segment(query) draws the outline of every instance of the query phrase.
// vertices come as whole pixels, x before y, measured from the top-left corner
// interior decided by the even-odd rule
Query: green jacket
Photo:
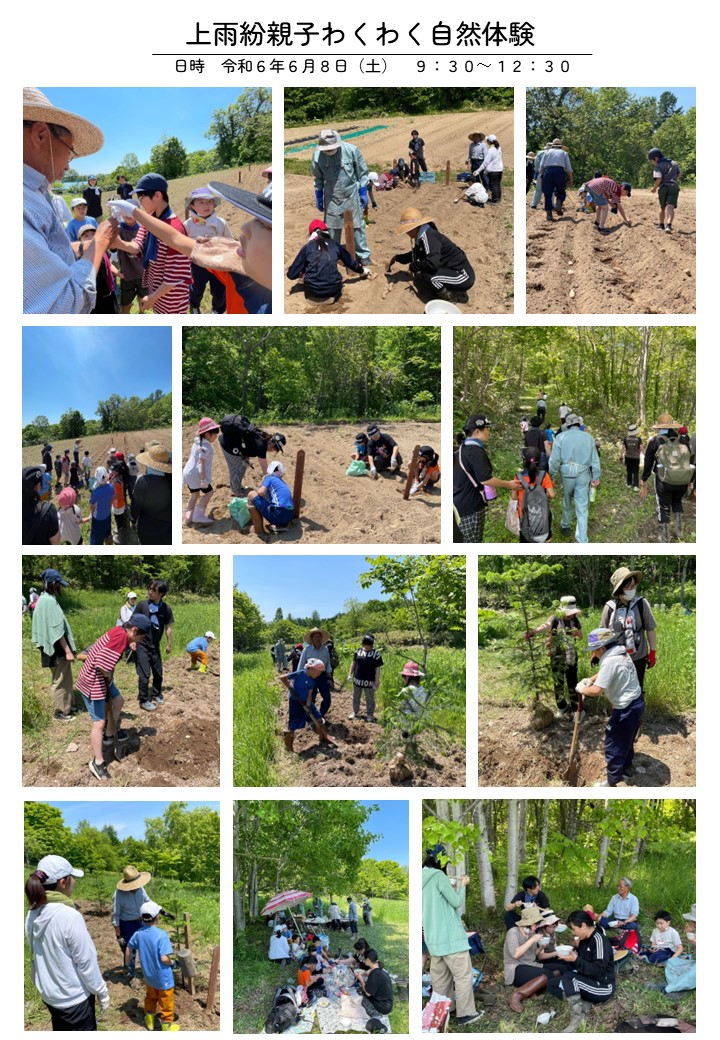
[[[460,908],[463,902],[463,894],[460,889],[456,890],[447,877],[441,870],[428,867],[422,869],[422,917],[425,942],[431,955],[439,957],[461,952],[469,952],[467,935],[460,917]]]
[[[61,607],[56,598],[48,592],[42,592],[34,609],[32,621],[32,643],[50,658],[55,651],[55,644],[64,636],[74,654],[76,648],[72,632]]]

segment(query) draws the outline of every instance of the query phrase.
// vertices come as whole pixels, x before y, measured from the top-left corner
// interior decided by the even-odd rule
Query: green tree
[[[235,102],[224,109],[218,109],[213,112],[210,126],[205,136],[215,142],[215,152],[220,168],[270,161],[272,153],[271,130],[271,92],[270,88],[246,88]]]
[[[64,439],[75,438],[85,436],[86,432],[86,424],[81,412],[76,409],[72,409],[65,412],[60,416],[59,424],[59,430],[60,436]]]
[[[133,183],[140,175],[141,165],[137,155],[132,152],[127,152],[111,175],[114,181],[120,173],[125,176],[127,181]]]
[[[253,649],[259,646],[265,629],[265,624],[259,609],[247,594],[235,588],[233,592],[233,647],[235,651]]]
[[[26,865],[35,866],[40,859],[49,854],[64,855],[72,837],[72,832],[64,823],[62,812],[59,808],[40,802],[25,801],[24,806],[24,856]]]
[[[168,180],[174,179],[185,176],[188,171],[188,160],[187,153],[180,140],[174,136],[168,137],[164,134],[159,143],[152,148],[150,156],[150,164],[153,170],[161,174]]]

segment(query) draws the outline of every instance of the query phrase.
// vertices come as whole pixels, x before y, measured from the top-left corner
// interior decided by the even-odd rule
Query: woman
[[[516,478],[509,482],[494,477],[486,446],[489,439],[491,423],[484,414],[475,414],[466,421],[461,441],[454,456],[453,477],[453,502],[458,514],[458,525],[464,542],[483,542],[486,503],[496,497],[496,489],[503,488],[518,490],[522,486]]]
[[[487,175],[488,182],[487,187],[491,197],[488,203],[495,204],[500,202],[502,193],[501,184],[503,168],[502,152],[498,139],[493,135],[487,135],[485,142],[487,150],[483,162],[476,173],[482,179],[483,174]]]
[[[282,453],[286,442],[285,436],[279,433],[268,434],[239,414],[232,414],[224,417],[220,422],[221,435],[218,439],[227,464],[232,494],[240,497],[243,493],[243,482],[250,460],[257,459],[262,474],[266,476],[268,467],[268,453]]]
[[[365,926],[372,927],[372,906],[367,896],[364,896],[362,904],[362,913]]]
[[[541,965],[538,961],[539,943],[545,937],[540,929],[543,922],[543,911],[533,903],[525,906],[517,923],[507,931],[503,950],[504,978],[506,985],[516,987],[509,1001],[511,1009],[519,1013],[523,1011],[523,1001],[545,990],[554,971],[552,967]]]
[[[393,983],[388,973],[378,963],[378,952],[371,948],[365,952],[366,971],[358,974],[363,993],[362,1006],[370,1016],[387,1015],[392,1011],[393,1003]]]
[[[37,545],[60,544],[59,522],[56,507],[49,501],[41,502],[40,498],[45,467],[42,465],[22,468],[22,498],[21,502],[22,518],[22,545]]]
[[[330,928],[334,930],[340,930],[341,912],[339,907],[333,898],[332,900],[331,898],[328,910],[328,917]]]
[[[556,702],[559,712],[563,715],[571,717],[577,709],[578,695],[576,688],[578,683],[577,652],[576,641],[582,637],[582,625],[579,617],[580,613],[575,596],[563,596],[560,600],[561,610],[556,614],[552,614],[544,624],[524,632],[526,641],[543,632],[547,633],[546,650],[550,661]]]
[[[71,722],[75,713],[73,703],[73,679],[71,663],[75,658],[76,649],[73,634],[58,600],[62,588],[70,586],[55,569],[46,569],[41,575],[43,589],[33,611],[31,635],[32,641],[40,652],[41,667],[50,669],[52,676],[52,691],[55,721]]]
[[[475,1007],[472,982],[472,967],[466,932],[460,916],[460,909],[464,901],[462,891],[470,881],[468,876],[461,877],[457,890],[446,876],[447,858],[445,846],[439,844],[427,850],[422,871],[422,918],[425,942],[431,957],[430,968],[434,992],[454,997],[457,1024],[464,1027],[481,1019]],[[446,860],[442,865],[440,859]]]
[[[570,1024],[561,1032],[567,1033],[575,1032],[584,1020],[588,1009],[583,1003],[603,1003],[612,998],[615,988],[614,951],[609,941],[601,931],[596,928],[594,920],[589,913],[579,909],[569,916],[568,921],[576,941],[576,948],[559,959],[568,965],[559,977],[552,977],[548,983],[548,991],[560,999],[567,999],[571,1012]]]
[[[127,595],[125,604],[121,607],[118,621],[118,625],[123,625],[128,622],[134,613],[137,603],[137,596],[134,591],[130,591]]]
[[[153,878],[148,871],[139,872],[132,864],[123,868],[123,877],[117,884],[113,894],[111,922],[119,945],[124,954],[130,939],[142,926],[141,906],[150,899],[144,888]],[[135,952],[133,949],[128,969],[131,978],[135,976]]]
[[[612,629],[618,633],[635,667],[640,686],[643,691],[646,667],[653,668],[656,662],[656,622],[649,602],[638,594],[638,586],[642,577],[642,572],[624,567],[620,567],[612,574],[611,583],[613,598],[605,603],[600,622],[600,627]]]
[[[138,541],[144,545],[172,545],[172,472],[171,453],[161,442],[151,442],[144,451],[137,455],[137,462],[146,467],[146,473],[137,479],[132,496],[131,515],[137,526]]]
[[[270,940],[268,952],[268,959],[274,963],[278,963],[283,967],[290,962],[291,958],[290,950],[287,938],[282,934],[282,930],[279,926],[275,930]]]
[[[65,858],[49,854],[41,860],[26,882],[25,892],[30,908],[26,920],[26,936],[31,954],[31,978],[50,1013],[53,1031],[97,1031],[95,1012],[96,996],[103,1012],[110,1006],[109,994],[98,965],[97,953],[82,916],[75,908],[71,898],[76,878],[83,876],[83,871],[72,867]]]
[[[92,174],[88,179],[88,187],[83,190],[83,196],[87,205],[87,215],[98,221],[102,219],[103,212],[102,201],[102,191],[97,185],[97,178]]]

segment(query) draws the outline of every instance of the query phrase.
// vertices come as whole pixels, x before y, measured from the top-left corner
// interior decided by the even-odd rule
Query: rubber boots
[[[207,517],[205,512],[208,504],[207,497],[209,496],[203,495],[194,507],[192,522],[197,525],[204,526],[212,525],[214,522],[211,518]]]
[[[144,1016],[144,1020],[146,1029],[150,1031],[154,1031],[155,1021],[155,1015],[147,1012]]]
[[[511,1009],[520,1014],[523,1009],[522,1005],[525,1000],[543,991],[547,988],[548,978],[544,975],[539,975],[514,990],[510,997],[509,1002]]]
[[[205,664],[200,664],[197,670],[201,673],[206,673],[207,671],[207,665]]]
[[[587,1005],[583,1004],[582,998],[578,995],[573,995],[567,1000],[571,1013],[571,1018],[567,1027],[560,1032],[565,1033],[574,1033],[584,1021],[588,1010]]]
[[[660,541],[667,544],[670,540],[670,535],[669,524],[660,524]]]
[[[678,539],[678,540],[682,540],[682,530],[683,526],[682,521],[682,514],[678,513],[673,514],[674,527],[675,533]]]
[[[180,1028],[178,1023],[172,1022],[174,1023],[166,1023],[162,1022],[161,1025],[161,1031],[179,1031]]]
[[[293,752],[294,748],[294,731],[288,731],[283,734],[283,738],[286,748],[289,752]]]

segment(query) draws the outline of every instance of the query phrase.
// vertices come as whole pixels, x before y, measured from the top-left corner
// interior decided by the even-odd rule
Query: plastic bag
[[[237,524],[242,529],[250,523],[250,516],[247,504],[247,498],[232,498],[229,503],[228,508],[232,518]]]
[[[352,460],[349,465],[346,471],[346,476],[362,476],[368,473],[367,467],[363,461],[358,459],[359,460]]]
[[[520,529],[518,509],[518,501],[511,499],[508,505],[505,522],[506,529],[512,534],[517,537],[519,537]]]

